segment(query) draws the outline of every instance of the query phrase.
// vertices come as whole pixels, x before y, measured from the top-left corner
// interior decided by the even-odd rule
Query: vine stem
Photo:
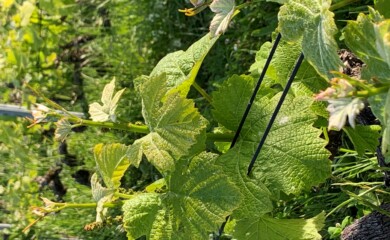
[[[127,194],[117,192],[113,194],[115,195],[114,196],[126,199],[131,199],[135,197],[135,195]]]
[[[210,104],[212,101],[212,99],[210,95],[201,87],[195,82],[193,82],[192,86],[208,101]]]
[[[139,133],[143,133],[146,134],[150,132],[149,128],[145,125],[138,125],[130,123],[123,124],[123,123],[103,122],[97,122],[89,120],[87,120],[75,117],[70,117],[69,116],[68,121],[75,123],[79,125],[96,127],[100,127],[114,129],[122,130]]]
[[[356,2],[360,1],[358,0],[345,0],[340,2],[339,2],[332,5],[329,9],[330,11],[334,11],[338,9],[353,3]]]
[[[274,111],[264,132],[259,144],[251,161],[248,167],[247,174],[249,176],[253,168],[257,158],[265,142],[267,137],[278,114],[290,88],[293,81],[300,67],[300,66],[304,59],[304,57],[303,53],[301,53],[296,63],[287,83],[284,90]]]
[[[151,132],[150,131],[149,128],[145,125],[140,125],[129,123],[124,124],[124,123],[102,122],[97,122],[90,120],[81,119],[76,117],[70,117],[69,116],[68,121],[75,123],[78,126],[88,126],[97,127],[108,128],[112,129],[123,130],[131,132],[147,134]],[[231,142],[233,138],[233,134],[231,133],[207,133],[207,140],[209,141],[230,142]]]
[[[57,212],[64,209],[69,208],[95,208],[97,207],[97,203],[59,203],[55,202],[52,209],[45,209],[45,211],[49,213],[52,212]],[[103,206],[104,207],[112,208],[117,206],[121,204],[109,203],[104,203]]]
[[[371,88],[366,90],[362,90],[360,91],[354,92],[348,95],[348,96],[353,97],[358,97],[367,98],[371,96],[377,95],[383,93],[387,93],[389,90],[389,86],[381,86],[383,87]]]

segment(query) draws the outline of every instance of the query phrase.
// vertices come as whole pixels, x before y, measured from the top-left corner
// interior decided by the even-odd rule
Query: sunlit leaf
[[[91,116],[91,120],[99,122],[111,121],[115,122],[116,121],[116,117],[115,113],[118,103],[119,100],[125,89],[123,89],[119,91],[114,95],[115,83],[115,77],[110,83],[106,85],[103,91],[101,101],[104,105],[99,105],[101,104],[95,102],[89,105],[89,112]]]
[[[167,90],[164,76],[151,78],[144,82],[140,89],[142,98],[143,114],[145,121],[151,132],[147,135],[140,139],[136,140],[130,148],[130,152],[135,157],[139,156],[141,150],[150,162],[162,173],[173,170],[175,165],[173,160],[189,154],[197,154],[189,151],[197,144],[205,144],[206,133],[205,133],[207,122],[200,114],[194,106],[194,101],[182,97],[177,93],[170,94],[163,99]]]

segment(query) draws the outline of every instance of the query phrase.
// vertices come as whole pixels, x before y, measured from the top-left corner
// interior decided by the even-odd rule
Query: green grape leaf
[[[248,142],[238,142],[233,149],[229,150],[228,152],[217,159],[216,163],[222,167],[226,174],[239,188],[243,197],[239,208],[234,211],[233,216],[236,218],[244,218],[250,216],[260,216],[273,210],[271,199],[272,194],[262,182],[247,176],[247,170],[249,162],[245,162],[250,158],[249,154],[252,154],[256,144]]]
[[[303,190],[322,182],[330,175],[330,163],[328,159],[329,153],[325,148],[326,142],[320,138],[321,131],[311,126],[317,119],[310,108],[313,102],[312,98],[287,96],[263,147],[262,151],[258,157],[253,173],[252,179],[258,182],[263,182],[268,188],[283,191],[288,194],[298,194]],[[218,163],[235,179],[239,179],[246,174],[246,170],[275,107],[280,97],[280,93],[271,98],[265,97],[256,99],[252,106],[252,109],[242,130],[239,143],[224,156],[218,159]],[[225,127],[232,130],[236,129],[242,115],[241,113],[246,106],[246,102],[250,97],[245,89],[248,88],[248,79],[243,77],[236,77],[227,80],[214,96],[214,109],[213,113],[216,120]],[[231,104],[231,99],[235,99],[235,104]],[[229,158],[229,152],[233,152]]]
[[[375,0],[375,9],[380,12],[380,14],[384,16],[386,19],[390,18],[390,1],[386,0]]]
[[[238,189],[228,180],[219,167],[214,164],[215,155],[210,153],[202,153],[191,160],[189,166],[187,159],[178,161],[177,167],[167,181],[168,192],[163,194],[150,193],[137,195],[132,199],[126,201],[122,208],[124,212],[124,227],[127,232],[128,239],[136,239],[144,235],[149,239],[207,239],[208,233],[216,230],[225,219],[238,205],[241,197]]]
[[[322,90],[327,88],[329,85],[327,81],[319,75],[315,69],[305,60],[301,65],[292,85],[291,89],[295,96],[306,96],[311,97]],[[315,114],[323,117],[328,119],[329,115],[326,109],[326,103],[322,101],[316,101],[312,104],[311,108]]]
[[[354,128],[348,127],[344,127],[343,130],[348,136],[352,142],[355,147],[355,149],[361,157],[365,152],[367,150],[371,152],[371,153],[375,153],[376,149],[379,144],[379,142],[381,127],[378,125],[362,126],[364,125],[358,125]]]
[[[94,121],[101,122],[110,121],[110,120],[114,122],[116,121],[116,117],[115,112],[118,105],[118,102],[125,89],[123,89],[119,91],[113,96],[115,87],[115,77],[110,83],[106,85],[103,91],[101,101],[103,105],[98,104],[100,103],[95,102],[89,105],[89,114],[91,115],[91,119]]]
[[[291,0],[281,7],[278,15],[279,21],[279,27],[284,40],[291,41],[298,41],[302,39],[302,50],[306,59],[310,62],[320,75],[326,79],[332,77],[330,71],[337,71],[342,64],[337,54],[338,46],[333,36],[337,33],[337,28],[333,18],[334,14],[329,9],[332,0]]]
[[[155,78],[163,75],[165,79],[161,80],[167,83],[167,90],[165,90],[169,93],[176,92],[180,92],[181,96],[185,97],[194,81],[204,59],[218,38],[211,38],[209,33],[202,38],[196,42],[191,45],[186,51],[179,51],[171,53],[162,58],[158,63],[150,74],[150,78]]]
[[[129,148],[128,146],[127,157],[130,161],[135,167],[139,167],[140,162],[142,161],[143,151],[142,146],[142,142],[138,141],[139,142],[134,142]]]
[[[169,211],[167,213],[163,207],[162,199],[159,194],[153,193],[148,193],[144,194],[139,194],[134,198],[125,202],[122,209],[124,212],[124,227],[127,233],[128,239],[137,239],[142,236],[148,236],[148,239],[171,239],[172,230],[171,223]],[[157,238],[162,236],[163,233],[167,238]]]
[[[207,121],[203,118],[195,107],[193,100],[185,99],[177,93],[173,93],[163,97],[167,89],[164,80],[164,75],[158,77],[148,78],[140,88],[143,109],[142,111],[145,121],[151,132],[142,138],[135,141],[134,145],[130,146],[131,159],[139,157],[140,150],[147,158],[160,172],[165,173],[174,169],[174,159],[178,159],[184,155],[193,154],[195,145],[197,151],[205,146],[199,148],[199,145],[205,145]]]
[[[280,84],[284,87],[286,84],[290,75],[294,68],[296,61],[300,54],[302,50],[300,41],[296,42],[287,42],[282,39],[279,44],[274,56],[271,62],[271,64],[275,70],[277,79],[276,78],[276,82]]]
[[[389,45],[388,37],[386,41],[386,35],[388,36],[388,21],[383,22],[381,16],[370,7],[370,15],[367,15],[360,13],[356,21],[349,21],[343,32],[346,44],[365,64],[362,70],[362,79],[377,79],[383,81],[390,81],[390,68],[388,59],[389,53]]]
[[[280,39],[280,42],[265,76],[264,83],[270,82],[272,84],[278,83],[284,86],[286,85],[288,78],[301,51],[300,42],[288,42]],[[251,76],[255,78],[259,77],[265,63],[271,50],[272,46],[271,42],[267,42],[262,45],[260,49],[256,55],[255,62],[250,68]]]
[[[113,189],[117,189],[120,185],[120,181],[130,164],[131,164],[126,154],[128,150],[127,146],[120,144],[111,144],[105,145],[101,144],[97,144],[94,148],[94,155],[98,170],[103,179],[104,182],[108,188]]]
[[[235,11],[235,1],[233,0],[215,0],[210,4],[210,9],[216,14],[212,20],[210,26],[210,33],[212,37],[218,36],[224,33],[227,29],[230,22],[234,15]]]
[[[275,240],[283,240],[287,239],[296,240],[318,240],[322,239],[321,235],[318,233],[324,226],[325,219],[325,215],[326,214],[322,213],[311,219],[277,219],[266,216],[263,216],[259,218],[254,218],[244,219],[237,222],[236,226],[236,230],[234,234],[237,238],[245,240],[266,240],[270,239]]]
[[[218,121],[221,124],[228,129],[234,131],[236,130],[240,122],[242,117],[245,110],[245,107],[249,99],[241,96],[251,96],[254,86],[254,81],[253,77],[242,75],[243,76],[233,75],[220,87],[219,91],[215,91],[213,94],[213,105],[214,109],[212,111],[213,115]],[[226,106],[231,106],[228,111],[224,110]]]
[[[255,78],[259,78],[262,70],[265,64],[267,58],[271,50],[272,46],[271,42],[265,42],[261,47],[259,51],[257,51],[255,58],[255,62],[250,66],[249,71],[250,72],[252,77]],[[267,75],[276,76],[275,70],[274,72],[273,70],[273,65],[270,65],[267,71]]]

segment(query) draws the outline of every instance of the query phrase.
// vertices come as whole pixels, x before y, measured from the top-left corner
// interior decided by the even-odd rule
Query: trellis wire
[[[281,34],[279,33],[278,33],[267,59],[265,64],[260,75],[251,97],[248,103],[244,113],[237,129],[233,138],[232,142],[229,149],[233,148],[238,139],[243,126],[249,113],[253,103],[257,95],[257,93],[265,76],[267,70],[272,60],[274,54],[276,50],[281,38]],[[219,240],[219,238],[222,234],[225,226],[230,216],[227,216],[225,220],[222,224],[218,232],[218,237],[217,235],[216,240]]]
[[[297,60],[293,70],[286,85],[275,109],[262,136],[262,137],[253,157],[248,167],[247,174],[248,176],[252,170],[256,160],[263,146],[271,128],[284,101],[286,96],[297,73],[299,69],[304,58],[304,57],[303,53],[301,53]]]
[[[279,33],[276,38],[273,45],[265,64],[262,71],[257,83],[254,89],[251,97],[247,105],[246,109],[244,113],[237,129],[235,133],[234,137],[230,146],[230,148],[233,148],[238,139],[239,136],[243,126],[245,122],[253,103],[257,95],[257,93],[265,76],[267,70],[271,61],[272,61],[273,56],[279,43],[281,38],[281,34]]]
[[[291,74],[280,98],[268,124],[265,130],[257,148],[253,157],[248,167],[247,174],[248,175],[250,174],[254,166],[256,160],[263,146],[268,135],[285,99],[293,81],[303,61],[304,57],[303,53],[301,53],[296,62],[293,70]],[[281,37],[280,32],[276,38],[273,46],[267,59],[266,63],[264,67],[250,99],[247,106],[234,137],[231,144],[230,148],[234,147],[234,146],[238,139],[240,133],[248,115],[252,105],[256,97],[258,91],[264,78],[266,72],[275,52],[278,45],[280,41]],[[218,235],[216,238],[218,240],[222,234],[225,226],[230,216],[228,216],[222,224],[219,230]]]

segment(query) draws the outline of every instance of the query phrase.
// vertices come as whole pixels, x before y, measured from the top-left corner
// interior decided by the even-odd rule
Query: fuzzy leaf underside
[[[100,183],[98,177],[96,173],[94,173],[91,178],[91,188],[93,199],[97,202],[96,213],[96,222],[103,222],[104,217],[107,211],[107,208],[104,208],[104,203],[112,200],[114,189],[111,189],[103,187]]]
[[[358,125],[354,127],[356,128],[346,127],[342,128],[346,133],[352,142],[355,147],[355,149],[361,157],[365,152],[367,150],[371,152],[371,153],[375,153],[376,149],[379,144],[379,142],[381,127],[378,125],[362,126],[364,125]]]
[[[366,65],[362,70],[362,78],[368,80],[374,78],[383,81],[390,81],[390,63],[385,61],[381,55],[383,53],[387,50],[378,48],[377,42],[383,42],[383,37],[380,32],[382,32],[375,29],[380,27],[382,18],[378,14],[377,12],[371,12],[371,14],[367,15],[360,13],[356,21],[349,21],[343,32],[346,44],[352,52],[358,56]],[[389,51],[388,47],[387,51]]]
[[[235,11],[235,1],[233,0],[215,0],[210,4],[210,8],[212,12],[216,13],[210,24],[210,33],[212,37],[218,36],[224,33],[227,29],[232,18],[233,18]]]
[[[170,93],[177,91],[180,92],[181,96],[185,97],[194,81],[204,59],[216,41],[217,41],[218,37],[212,38],[209,33],[202,38],[193,44],[185,51],[179,51],[171,53],[162,58],[150,74],[150,78],[158,77],[164,74],[165,80]]]
[[[235,234],[234,234],[237,238],[245,240],[266,240],[270,239],[275,240],[283,240],[287,239],[294,240],[318,240],[322,239],[321,235],[318,233],[324,226],[325,219],[325,215],[326,214],[322,213],[311,219],[275,219],[267,216],[259,217],[261,218],[244,219],[237,222]]]
[[[268,136],[264,146],[257,160],[251,180],[264,183],[270,189],[280,190],[288,194],[298,194],[303,190],[322,182],[330,175],[330,163],[328,159],[329,153],[325,148],[326,142],[320,138],[321,131],[311,126],[317,118],[310,109],[312,102],[312,98],[287,96],[285,101]],[[274,109],[279,99],[279,94],[270,99],[263,97],[256,100],[244,126],[239,141],[236,146],[218,159],[217,163],[224,166],[224,170],[237,182],[246,174],[247,168]],[[250,96],[243,93],[232,96],[232,88],[237,91],[246,88],[247,84],[246,78],[235,78],[227,79],[219,90],[219,93],[214,96],[215,118],[219,123],[232,130],[237,127],[234,123],[239,121],[243,114],[237,113],[237,109],[244,109]],[[235,98],[236,104],[228,104],[231,98]],[[231,116],[228,123],[222,116]],[[235,80],[232,86],[231,80]],[[247,99],[245,101],[239,98]]]
[[[159,76],[154,78],[147,79],[140,88],[143,110],[142,112],[145,120],[151,132],[142,138],[135,141],[128,153],[130,154],[129,158],[134,158],[140,160],[140,152],[142,152],[153,165],[162,173],[173,170],[174,166],[174,160],[191,153],[192,147],[199,144],[204,144],[206,136],[205,130],[208,122],[203,118],[195,107],[193,100],[185,99],[177,93],[166,93],[167,88],[164,82],[164,77]]]
[[[188,167],[188,160],[184,160],[178,161],[178,166],[173,173],[168,183],[168,192],[163,194],[150,193],[137,195],[136,197],[125,202],[123,206],[124,216],[124,226],[129,239],[135,239],[144,235],[149,239],[207,239],[208,233],[217,230],[219,226],[232,211],[238,206],[241,197],[239,191],[227,178],[223,173],[220,168],[213,164],[214,155],[209,153],[203,153],[198,156],[193,158]]]
[[[326,79],[332,77],[330,71],[337,71],[342,64],[337,53],[338,47],[334,37],[337,32],[337,28],[333,18],[334,14],[329,9],[332,0],[291,0],[281,7],[278,15],[279,21],[279,27],[284,39],[288,41],[298,41],[302,38],[302,50],[306,59],[310,62],[320,75]]]
[[[103,179],[104,182],[108,188],[112,189],[116,189],[121,185],[120,181],[128,167],[132,164],[126,156],[127,150],[128,152],[128,147],[122,144],[111,144],[105,145],[101,144],[97,144],[94,148],[94,155],[98,170]]]

